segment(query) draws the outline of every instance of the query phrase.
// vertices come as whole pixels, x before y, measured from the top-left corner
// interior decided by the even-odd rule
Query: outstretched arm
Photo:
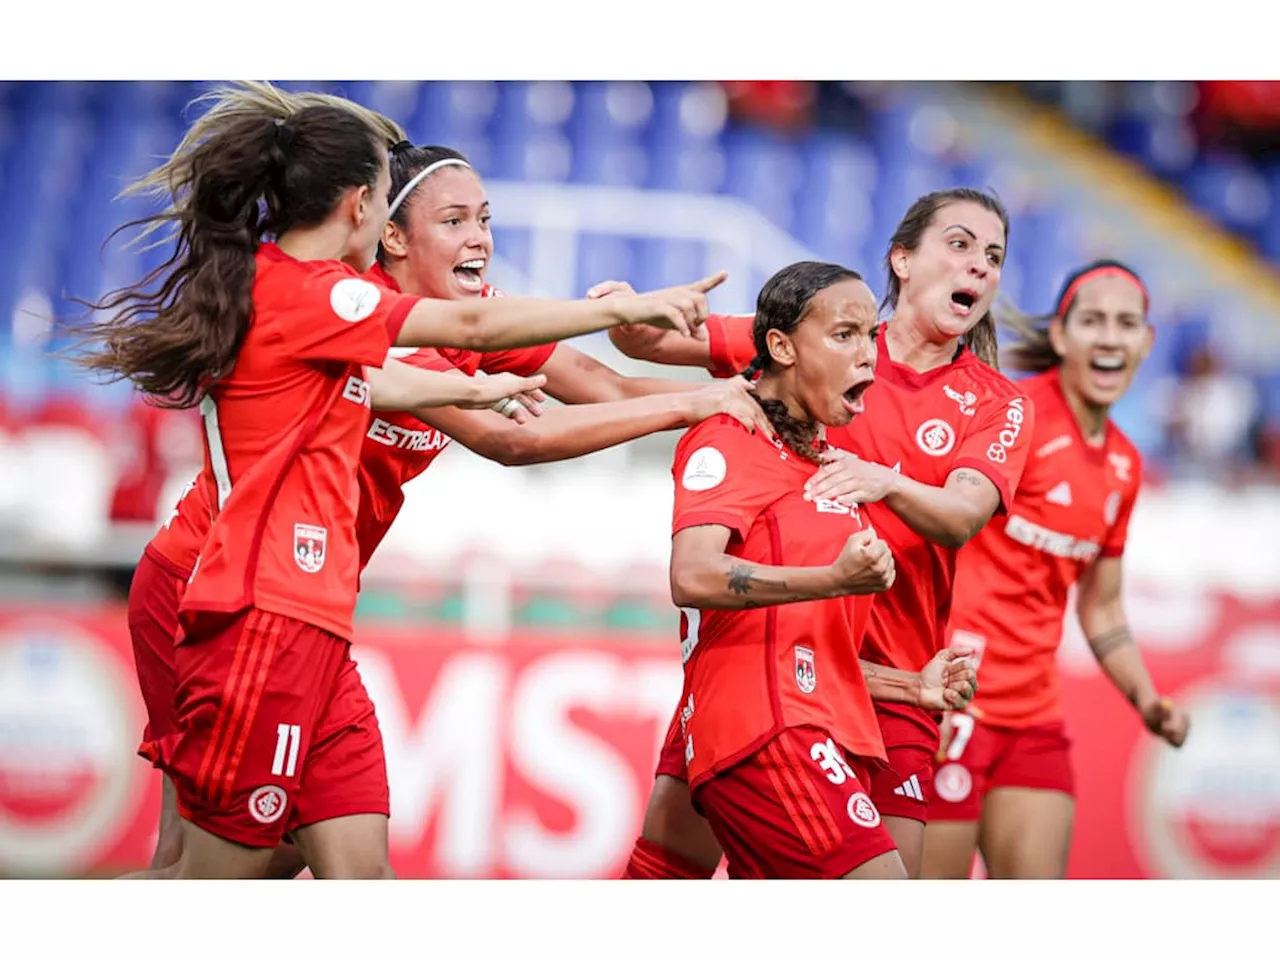
[[[412,307],[395,340],[396,346],[447,346],[483,352],[536,345],[572,337],[628,323],[646,324],[675,331],[685,336],[708,317],[706,293],[722,283],[727,276],[724,272],[693,283],[645,294],[620,294],[593,300],[563,301],[504,297],[452,301],[421,298]]]

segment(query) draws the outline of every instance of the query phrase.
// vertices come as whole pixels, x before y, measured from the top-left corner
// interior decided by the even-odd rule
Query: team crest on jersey
[[[279,820],[284,813],[287,805],[287,795],[283,789],[273,784],[255,789],[251,794],[248,803],[249,814],[258,822],[264,824],[270,824]]]
[[[294,524],[294,558],[300,569],[307,573],[318,573],[322,568],[326,558],[327,528],[304,524]]]
[[[946,802],[953,803],[959,803],[965,800],[971,793],[973,784],[972,776],[967,768],[960,763],[952,762],[944,765],[936,771],[934,781],[934,791],[939,798]]]
[[[879,812],[868,795],[863,792],[856,792],[847,799],[847,814],[854,823],[865,828],[872,829],[880,825],[881,819]]]
[[[1117,518],[1121,500],[1121,496],[1119,492],[1112,492],[1108,497],[1104,506],[1104,520],[1108,526],[1114,524]]]
[[[1131,458],[1127,456],[1119,454],[1111,453],[1108,458],[1116,474],[1117,479],[1123,483],[1129,482],[1132,463]]]
[[[797,645],[794,649],[795,661],[795,677],[798,689],[805,694],[812,694],[816,688],[816,670],[813,650]]]
[[[937,457],[945,455],[951,451],[955,442],[955,431],[947,421],[936,418],[925,421],[919,427],[916,434],[916,441],[920,449],[928,455]]]
[[[965,416],[973,416],[975,413],[975,407],[977,400],[976,394],[971,391],[967,391],[963,393],[954,390],[948,385],[944,385],[943,390],[946,396],[957,403],[961,414]]]

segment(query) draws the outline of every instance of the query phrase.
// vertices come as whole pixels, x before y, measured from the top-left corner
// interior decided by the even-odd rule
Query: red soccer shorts
[[[1005,787],[1051,790],[1074,796],[1074,779],[1070,753],[1071,745],[1061,720],[1020,729],[993,727],[977,721],[968,713],[952,715],[953,735],[946,759],[936,769],[929,798],[929,814],[932,819],[946,821],[978,821],[981,816],[983,799],[990,790]]]
[[[899,817],[928,823],[928,801],[939,742],[937,725],[926,711],[895,704],[891,713],[877,708],[877,716],[886,750],[888,765],[872,772],[870,798],[882,815]]]
[[[174,779],[183,816],[201,828],[227,840],[253,847],[274,847],[293,829],[337,817],[360,814],[389,815],[389,798],[384,751],[373,705],[360,679],[346,641],[295,619],[254,609],[237,616],[214,633],[188,636],[176,648],[178,734],[147,746],[146,754]]]
[[[668,728],[660,754],[655,776],[665,775],[683,781],[687,781],[687,765],[685,755],[685,745],[682,735],[681,722],[681,707],[678,705]]]
[[[139,685],[148,720],[143,736],[144,741],[169,737],[177,732],[174,702],[176,683],[174,660],[175,639],[179,629],[177,613],[186,577],[147,549],[138,562],[129,590],[127,616]]]
[[[856,757],[846,756],[825,732],[812,727],[788,728],[750,757],[697,787],[694,804],[708,820],[727,857],[730,879],[839,879],[863,863],[897,849],[865,787],[866,775]]]

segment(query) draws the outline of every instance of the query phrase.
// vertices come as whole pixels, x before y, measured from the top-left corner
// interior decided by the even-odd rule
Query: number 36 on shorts
[[[810,749],[810,756],[824,772],[828,780],[834,785],[848,784],[857,790],[847,797],[847,811],[851,820],[860,826],[870,828],[879,826],[881,821],[879,813],[868,795],[864,792],[855,772],[832,739],[828,738],[813,743]]]

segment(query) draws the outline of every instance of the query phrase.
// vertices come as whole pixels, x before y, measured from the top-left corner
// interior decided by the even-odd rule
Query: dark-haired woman
[[[215,481],[217,514],[180,606],[181,641],[175,653],[178,733],[150,744],[153,758],[174,781],[184,825],[181,877],[259,877],[287,832],[317,877],[388,877],[386,763],[373,709],[348,652],[359,568],[355,529],[358,457],[368,422],[369,389],[362,368],[382,366],[390,347],[439,344],[485,350],[526,345],[628,322],[653,322],[686,330],[706,315],[705,293],[723,277],[642,297],[563,303],[527,300],[435,301],[395,293],[359,275],[371,265],[388,215],[387,128],[368,122],[368,112],[335,105],[306,106],[284,119],[261,103],[260,85],[219,90],[178,153],[145,180],[167,186],[173,206],[145,223],[177,226],[174,254],[155,274],[97,304],[111,316],[85,329],[87,367],[132,381],[144,392],[171,406],[200,403],[205,420],[206,464]]]
[[[926,195],[912,204],[889,242],[885,263],[889,283],[883,306],[893,311],[881,329],[875,385],[867,396],[868,414],[828,433],[828,443],[851,456],[835,456],[810,479],[808,497],[865,505],[866,518],[892,548],[899,573],[894,585],[873,603],[862,656],[870,663],[912,673],[920,672],[943,647],[956,554],[1012,497],[1025,461],[1034,409],[1025,396],[998,371],[992,305],[997,294],[1006,248],[1008,218],[998,201],[985,193],[959,188]],[[876,699],[889,765],[873,774],[870,793],[894,838],[910,876],[919,876],[928,787],[939,739],[939,715],[925,706]],[[644,832],[656,874],[665,849],[687,874],[695,863],[704,874],[716,866],[698,824],[681,801],[679,756],[664,750]],[[750,319],[741,317],[710,318],[705,339],[674,346],[668,338],[615,336],[616,345],[635,356],[681,363],[700,362],[722,376],[738,372],[753,352]]]
[[[982,689],[968,710],[947,715],[930,802],[923,875],[932,878],[965,878],[980,845],[989,876],[996,878],[1060,878],[1065,876],[1074,816],[1074,778],[1061,709],[1056,662],[1070,587],[1077,584],[1077,614],[1084,634],[1101,667],[1152,733],[1179,747],[1188,733],[1188,716],[1155,689],[1130,632],[1122,598],[1122,558],[1131,514],[1141,482],[1142,464],[1139,452],[1109,418],[1110,410],[1126,391],[1152,343],[1146,286],[1134,271],[1117,261],[1097,261],[1071,274],[1062,286],[1054,313],[1038,320],[1014,320],[1024,339],[1006,353],[1006,365],[1038,374],[1020,383],[1038,411],[1026,468],[1008,515],[994,520],[959,555],[949,629],[951,641],[976,650]]]
[[[681,610],[681,646],[686,678],[680,708],[680,737],[693,800],[726,853],[732,878],[905,878],[905,870],[868,794],[868,769],[885,756],[854,640],[863,633],[871,594],[893,584],[893,558],[856,508],[805,500],[805,483],[819,467],[827,428],[846,424],[862,411],[862,395],[873,380],[875,301],[857,273],[831,264],[799,263],[780,271],[762,288],[754,333],[762,372],[755,393],[778,431],[778,441],[749,433],[734,421],[717,417],[691,429],[677,446],[673,471],[676,492],[670,573],[673,600]]]

